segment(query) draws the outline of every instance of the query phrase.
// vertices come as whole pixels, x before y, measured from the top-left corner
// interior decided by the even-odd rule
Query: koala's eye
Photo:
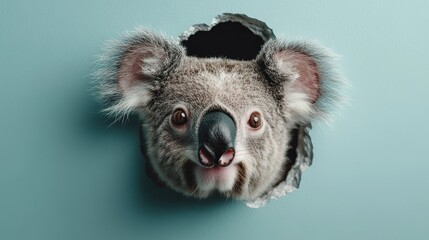
[[[262,123],[262,119],[261,114],[257,112],[253,112],[250,116],[249,120],[248,121],[248,125],[252,128],[257,129],[261,127]]]
[[[188,117],[184,109],[178,108],[173,112],[172,119],[172,123],[177,126],[181,126],[187,123],[188,121]]]

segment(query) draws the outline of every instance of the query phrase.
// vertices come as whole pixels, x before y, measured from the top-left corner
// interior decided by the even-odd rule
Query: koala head
[[[291,42],[273,39],[265,43],[255,60],[243,61],[220,58],[200,58],[187,56],[183,47],[177,42],[149,30],[138,30],[121,41],[113,43],[107,51],[97,75],[97,80],[101,95],[107,100],[109,105],[105,111],[118,117],[133,113],[139,116],[144,135],[148,159],[157,177],[169,187],[186,195],[203,198],[215,193],[241,200],[252,200],[262,195],[274,187],[285,175],[285,166],[288,160],[287,153],[292,130],[298,125],[305,125],[317,118],[326,118],[330,109],[340,102],[339,93],[341,82],[332,63],[331,53],[316,43],[306,42]]]

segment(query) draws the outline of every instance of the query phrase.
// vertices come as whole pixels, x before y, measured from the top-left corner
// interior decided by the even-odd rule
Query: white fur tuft
[[[134,61],[140,61],[140,74],[146,78],[155,81],[165,78],[168,73],[179,63],[181,58],[184,54],[184,49],[174,40],[168,38],[163,35],[144,28],[137,28],[136,30],[126,33],[124,37],[119,41],[115,40],[107,42],[105,45],[103,54],[98,57],[96,64],[96,69],[93,75],[99,98],[109,106],[103,111],[110,115],[119,116],[125,116],[137,108],[143,107],[149,102],[151,95],[151,91],[155,90],[150,81],[140,81],[136,79],[137,73],[129,71],[127,68],[134,70]]]

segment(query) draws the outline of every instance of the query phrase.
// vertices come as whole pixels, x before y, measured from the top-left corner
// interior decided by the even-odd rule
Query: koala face
[[[149,155],[155,170],[165,182],[173,188],[190,195],[204,197],[215,191],[237,198],[246,198],[258,195],[281,176],[285,159],[285,153],[288,140],[287,125],[292,123],[287,122],[280,113],[282,107],[276,102],[275,95],[266,83],[255,62],[237,61],[221,59],[201,59],[185,56],[177,67],[165,80],[167,84],[154,94],[148,111],[142,110],[141,115],[144,125],[148,147],[151,151]]]
[[[331,62],[331,55],[324,49],[313,43],[286,42],[279,40],[270,40],[263,47],[257,58],[251,61],[242,61],[218,58],[199,58],[186,56],[185,49],[175,42],[153,32],[145,30],[140,30],[110,47],[97,76],[100,93],[109,103],[108,112],[117,116],[123,116],[133,112],[140,117],[145,140],[147,155],[154,171],[161,181],[173,189],[186,195],[203,198],[217,192],[228,197],[244,200],[252,200],[272,189],[284,176],[291,131],[299,124],[307,124],[316,117],[327,117],[327,111],[339,101],[339,91],[341,83]]]

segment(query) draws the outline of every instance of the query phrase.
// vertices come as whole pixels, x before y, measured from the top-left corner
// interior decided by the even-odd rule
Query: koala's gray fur
[[[140,29],[119,41],[110,43],[104,55],[100,58],[96,79],[100,95],[108,104],[106,111],[118,117],[124,116],[132,112],[138,114],[141,120],[147,142],[147,155],[152,166],[159,178],[169,187],[186,195],[203,198],[216,191],[226,196],[244,200],[252,200],[267,192],[284,177],[284,166],[288,160],[286,156],[291,130],[298,124],[307,124],[315,118],[326,118],[331,110],[341,102],[341,92],[344,85],[335,68],[332,55],[329,51],[315,43],[305,42],[287,42],[283,40],[269,40],[263,47],[256,59],[252,61],[241,61],[218,58],[200,58],[185,56],[185,49],[176,42],[149,30]],[[198,178],[197,141],[196,134],[202,114],[214,109],[223,110],[231,116],[237,125],[237,153],[234,161],[233,182],[215,186]],[[316,80],[309,83],[318,84],[317,99],[312,102],[299,85],[295,83],[300,76],[296,71],[296,64],[310,59],[317,68]],[[187,131],[179,131],[171,126],[170,121],[172,110],[177,106],[183,106],[189,110],[191,122]],[[249,112],[255,109],[263,113],[264,127],[258,132],[249,132],[246,127]],[[281,57],[292,52],[290,59],[299,59],[292,64]],[[310,68],[307,74],[311,74],[315,69]]]

